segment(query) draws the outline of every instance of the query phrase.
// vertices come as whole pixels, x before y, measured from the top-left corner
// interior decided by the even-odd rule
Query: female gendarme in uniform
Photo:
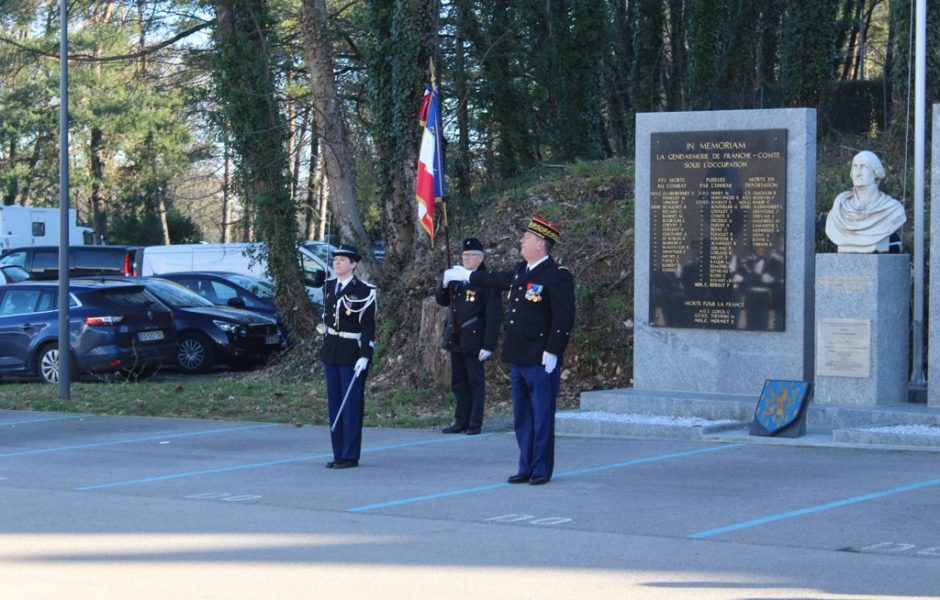
[[[361,258],[354,246],[342,245],[334,252],[333,267],[338,277],[329,279],[324,283],[323,304],[323,320],[318,329],[325,337],[321,352],[326,379],[332,447],[334,459],[326,464],[326,468],[341,469],[358,466],[361,448],[365,382],[374,348],[376,307],[376,291],[374,287],[356,278],[353,273]]]

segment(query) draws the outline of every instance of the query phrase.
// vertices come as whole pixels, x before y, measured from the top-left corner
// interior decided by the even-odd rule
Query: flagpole
[[[444,151],[442,141],[442,103],[441,96],[438,89],[434,57],[432,56],[429,60],[431,79],[432,93],[437,95],[437,110],[435,116],[434,133],[435,131],[435,148],[436,158],[435,163],[440,165],[441,168],[440,177],[445,177],[444,160]],[[443,186],[444,192],[441,196],[440,201],[441,208],[443,215],[443,227],[445,238],[445,269],[451,267],[451,249],[449,237],[449,225],[448,218],[446,186]]]
[[[924,223],[926,111],[926,0],[917,0],[915,18],[915,96],[914,127],[915,131],[914,152],[914,230],[912,335],[912,367],[910,379],[911,384],[922,389],[926,381],[924,370]]]

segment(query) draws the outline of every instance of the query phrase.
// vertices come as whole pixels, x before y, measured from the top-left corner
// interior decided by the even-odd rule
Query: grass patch
[[[180,381],[130,383],[82,382],[72,384],[70,401],[57,398],[57,386],[34,383],[5,383],[0,386],[0,408],[7,409],[86,413],[125,416],[143,416],[235,420],[285,423],[292,422],[321,424],[326,422],[324,393],[321,385],[277,384],[239,380],[232,378],[221,377],[210,379],[199,379]]]
[[[72,384],[70,401],[57,398],[57,386],[37,383],[20,383],[0,382],[0,409],[82,413],[121,416],[189,418],[318,425],[328,425],[328,418],[324,383],[319,378],[309,383],[274,383],[245,377],[221,376],[217,378],[176,381],[128,383],[82,382]],[[387,391],[371,387],[367,389],[364,423],[367,427],[409,428],[429,428],[451,423],[454,409],[453,396],[445,385],[428,388],[408,387]]]

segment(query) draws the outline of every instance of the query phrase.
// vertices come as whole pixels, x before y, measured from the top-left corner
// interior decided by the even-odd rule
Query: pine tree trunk
[[[327,22],[325,0],[302,0],[300,12],[305,59],[311,76],[312,103],[319,118],[315,119],[316,132],[323,142],[322,149],[323,164],[329,179],[329,196],[343,242],[357,246],[363,259],[358,268],[358,272],[367,279],[377,274],[380,268],[369,251],[369,241],[364,228],[356,200],[356,182],[352,148],[346,128],[333,70],[333,60],[328,33],[325,29]]]
[[[218,93],[229,121],[237,159],[240,163],[241,184],[245,200],[253,210],[253,222],[261,240],[266,243],[267,270],[275,284],[276,302],[296,340],[314,335],[315,314],[304,290],[297,254],[297,225],[295,207],[289,194],[289,159],[286,152],[285,125],[277,102],[272,57],[269,53],[272,26],[266,0],[216,0],[216,57],[219,81]]]

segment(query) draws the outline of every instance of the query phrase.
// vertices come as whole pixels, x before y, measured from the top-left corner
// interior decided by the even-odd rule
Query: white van
[[[264,259],[257,254],[263,246],[257,243],[218,243],[216,244],[188,244],[153,246],[144,247],[140,255],[141,275],[159,275],[164,273],[202,271],[221,271],[251,275],[260,279],[269,280]],[[320,272],[328,277],[333,275],[331,268],[306,248],[298,247],[298,255],[306,280],[317,277]],[[307,292],[313,302],[322,305],[322,287],[306,286]]]
[[[30,246],[57,245],[59,241],[60,208],[54,208],[11,205],[0,207],[0,249],[5,249]],[[76,220],[77,216],[76,209],[72,208],[68,212],[70,246],[96,244],[94,231],[90,228],[77,225]]]

